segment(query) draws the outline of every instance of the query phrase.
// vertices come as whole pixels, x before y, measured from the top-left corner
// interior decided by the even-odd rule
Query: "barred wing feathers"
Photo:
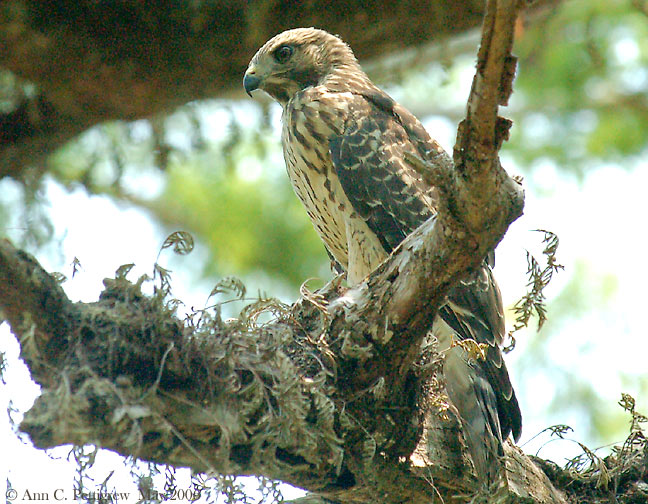
[[[335,172],[345,193],[355,212],[364,219],[371,231],[376,234],[386,253],[390,253],[404,238],[435,213],[435,191],[424,183],[419,175],[405,160],[405,153],[411,153],[429,161],[447,155],[435,141],[431,139],[419,121],[410,113],[377,88],[371,88],[353,94],[349,104],[344,133],[329,139],[330,153]],[[492,275],[489,265],[485,262],[479,271],[453,288],[447,296],[447,302],[439,312],[439,317],[462,339],[470,338],[489,345],[487,359],[473,363],[493,389],[496,405],[482,405],[493,435],[505,439],[512,432],[517,440],[521,431],[521,414],[499,347],[503,340],[504,324],[501,296]]]

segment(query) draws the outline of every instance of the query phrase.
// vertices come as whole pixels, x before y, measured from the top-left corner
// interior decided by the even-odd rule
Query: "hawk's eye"
[[[274,56],[275,60],[279,63],[285,63],[289,60],[293,53],[293,47],[286,45],[282,45],[274,51]]]

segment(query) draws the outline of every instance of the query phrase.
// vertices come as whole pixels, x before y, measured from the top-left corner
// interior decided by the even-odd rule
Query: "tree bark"
[[[466,116],[459,129],[453,164],[432,171],[423,159],[409,160],[441,189],[441,212],[410,235],[366,281],[351,289],[334,280],[318,293],[307,293],[291,307],[267,301],[248,308],[237,321],[222,321],[217,309],[201,310],[180,321],[164,287],[147,297],[140,290],[144,277],[133,283],[126,278],[128,267],[107,280],[97,303],[71,303],[55,280],[33,258],[5,241],[0,242],[0,309],[21,343],[22,356],[43,392],[19,426],[40,449],[67,444],[92,444],[146,460],[224,474],[261,475],[310,490],[310,500],[330,499],[342,502],[502,502],[557,503],[568,502],[533,461],[512,445],[506,445],[505,470],[497,488],[479,488],[464,449],[461,427],[445,395],[440,374],[441,357],[425,336],[448,289],[472,268],[501,240],[510,224],[523,213],[523,190],[501,167],[497,153],[511,124],[496,114],[511,92],[515,61],[511,54],[514,24],[522,3],[515,0],[490,0],[486,14],[481,49]],[[265,309],[277,314],[272,322],[258,325],[256,316]]]
[[[436,0],[317,2],[291,2],[286,0],[175,2],[160,0],[149,2],[98,2],[90,0],[6,0],[0,4],[0,66],[19,79],[11,96],[3,97],[14,106],[0,112],[0,176],[20,177],[26,167],[38,164],[58,147],[93,125],[110,120],[134,120],[165,112],[193,100],[240,95],[241,78],[250,58],[261,44],[280,31],[298,26],[317,26],[339,34],[350,43],[359,59],[374,58],[445,38],[479,26],[483,17],[483,0],[441,1]],[[25,81],[36,88],[26,93],[19,91]],[[554,4],[560,0],[539,0],[537,6]]]
[[[44,391],[21,425],[38,447],[91,443],[148,460],[224,473],[261,475],[295,484],[321,496],[347,502],[365,502],[378,496],[384,501],[429,502],[431,498],[473,494],[479,489],[462,455],[460,429],[439,386],[439,356],[432,345],[421,345],[448,288],[487,254],[503,236],[509,224],[523,212],[523,191],[500,167],[496,151],[501,143],[497,110],[503,96],[488,89],[511,89],[510,52],[518,4],[509,0],[504,6],[491,2],[478,69],[466,119],[460,129],[454,167],[449,164],[430,175],[442,189],[446,204],[438,217],[429,221],[402,243],[393,256],[357,288],[343,289],[336,281],[315,295],[308,295],[270,324],[256,327],[252,316],[226,325],[217,314],[202,312],[183,325],[166,305],[163,290],[151,298],[141,295],[141,280],[132,285],[122,272],[107,282],[97,304],[71,303],[49,275],[32,259],[5,242],[0,249],[0,306],[22,344],[22,355]],[[535,502],[560,502],[560,496],[526,458],[509,446],[515,476],[504,484],[501,495],[527,497],[531,491],[515,477],[534,475],[546,493]],[[427,168],[424,160],[414,160],[421,170]],[[483,192],[490,194],[485,207]]]

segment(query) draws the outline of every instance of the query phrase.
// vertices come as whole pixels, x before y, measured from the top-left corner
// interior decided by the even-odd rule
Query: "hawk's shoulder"
[[[333,167],[348,198],[356,212],[366,221],[368,226],[379,238],[386,253],[390,253],[405,237],[435,213],[435,194],[433,189],[425,184],[420,176],[406,160],[406,153],[422,157],[426,151],[436,150],[436,145],[415,117],[401,107],[387,94],[375,87],[366,86],[345,94],[346,108],[344,127],[342,132],[329,138],[329,147]]]
[[[293,97],[283,111],[283,132],[284,142],[291,142],[295,140],[304,146],[312,148],[316,146],[327,147],[329,138],[343,133],[350,103],[352,99],[351,93],[339,93],[331,92],[324,86],[313,86],[302,90]]]

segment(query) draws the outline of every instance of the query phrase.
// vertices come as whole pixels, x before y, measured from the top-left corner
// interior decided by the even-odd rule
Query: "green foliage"
[[[551,158],[563,169],[581,176],[601,162],[639,154],[648,147],[648,43],[648,14],[640,2],[629,0],[613,2],[606,0],[573,0],[561,4],[560,8],[548,12],[544,19],[528,24],[516,41],[516,51],[520,60],[513,105],[517,127],[513,131],[512,142],[504,147],[523,166],[531,166],[542,158]]]
[[[602,273],[593,266],[584,260],[579,260],[572,267],[570,280],[552,300],[549,307],[550,316],[545,327],[548,335],[553,332],[557,332],[561,325],[568,321],[583,319],[593,307],[604,308],[609,304],[617,292],[618,286],[616,277],[611,273]],[[535,340],[542,339],[542,332]]]
[[[168,222],[181,222],[198,235],[211,251],[214,261],[205,272],[209,274],[220,274],[233,271],[243,275],[258,269],[296,285],[322,270],[322,264],[326,262],[324,250],[291,189],[287,177],[277,181],[258,180],[246,180],[234,173],[230,174],[216,171],[209,164],[185,163],[169,169],[165,192],[152,206]]]
[[[544,376],[554,385],[550,400],[547,404],[547,415],[555,415],[563,421],[568,416],[580,418],[583,424],[576,436],[581,439],[588,439],[588,443],[600,443],[621,439],[627,428],[627,417],[618,409],[611,410],[608,398],[602,397],[599,389],[602,379],[617,367],[619,362],[605,362],[593,358],[591,351],[595,345],[614,344],[605,339],[608,335],[604,332],[589,332],[587,322],[594,319],[597,313],[606,311],[617,292],[617,281],[613,274],[600,272],[585,261],[578,261],[569,272],[571,276],[568,282],[548,304],[547,309],[548,316],[542,331],[527,339],[528,344],[517,362],[517,389],[531,391],[532,383],[537,376]]]
[[[528,292],[514,305],[512,310],[515,316],[515,323],[509,336],[524,327],[528,327],[531,317],[535,312],[538,320],[538,330],[540,330],[547,319],[544,290],[549,284],[554,274],[565,268],[558,263],[556,257],[559,240],[558,236],[550,231],[542,230],[535,231],[545,233],[542,241],[545,246],[542,252],[546,261],[546,266],[542,269],[536,258],[527,251],[527,274],[529,278],[527,285]]]
[[[50,171],[58,181],[71,188],[81,184],[93,193],[107,194],[147,209],[164,225],[172,229],[188,229],[208,252],[206,264],[198,270],[201,276],[219,277],[233,273],[243,276],[262,272],[294,290],[306,279],[315,276],[328,278],[330,274],[326,253],[293,191],[285,173],[277,133],[268,126],[270,113],[258,114],[258,108],[252,103],[254,114],[246,114],[246,126],[221,104],[217,107],[188,105],[167,118],[128,124],[109,124],[93,130],[57,153],[50,161]],[[227,118],[227,125],[217,124],[220,133],[208,130],[216,119]],[[162,187],[154,192],[150,185]]]
[[[56,180],[70,187],[80,183],[92,193],[106,194],[146,208],[169,229],[188,229],[208,254],[207,262],[199,272],[201,276],[248,275],[261,272],[294,288],[310,276],[329,277],[326,254],[291,189],[284,172],[276,127],[271,126],[272,109],[259,113],[259,107],[251,102],[235,104],[219,103],[189,104],[167,117],[127,124],[113,123],[89,131],[50,159],[48,169]],[[516,121],[511,141],[503,148],[527,171],[548,159],[564,172],[580,175],[606,161],[640,154],[647,146],[648,118],[648,18],[636,1],[572,0],[530,22],[520,33],[515,43],[520,62],[511,111]],[[449,96],[467,59],[456,53],[454,66],[444,60],[446,80],[411,70],[401,74],[406,79],[400,88],[393,86],[394,95],[408,95],[425,96],[444,103],[458,100]],[[33,225],[45,219],[31,218],[29,227],[40,236],[52,229]]]

